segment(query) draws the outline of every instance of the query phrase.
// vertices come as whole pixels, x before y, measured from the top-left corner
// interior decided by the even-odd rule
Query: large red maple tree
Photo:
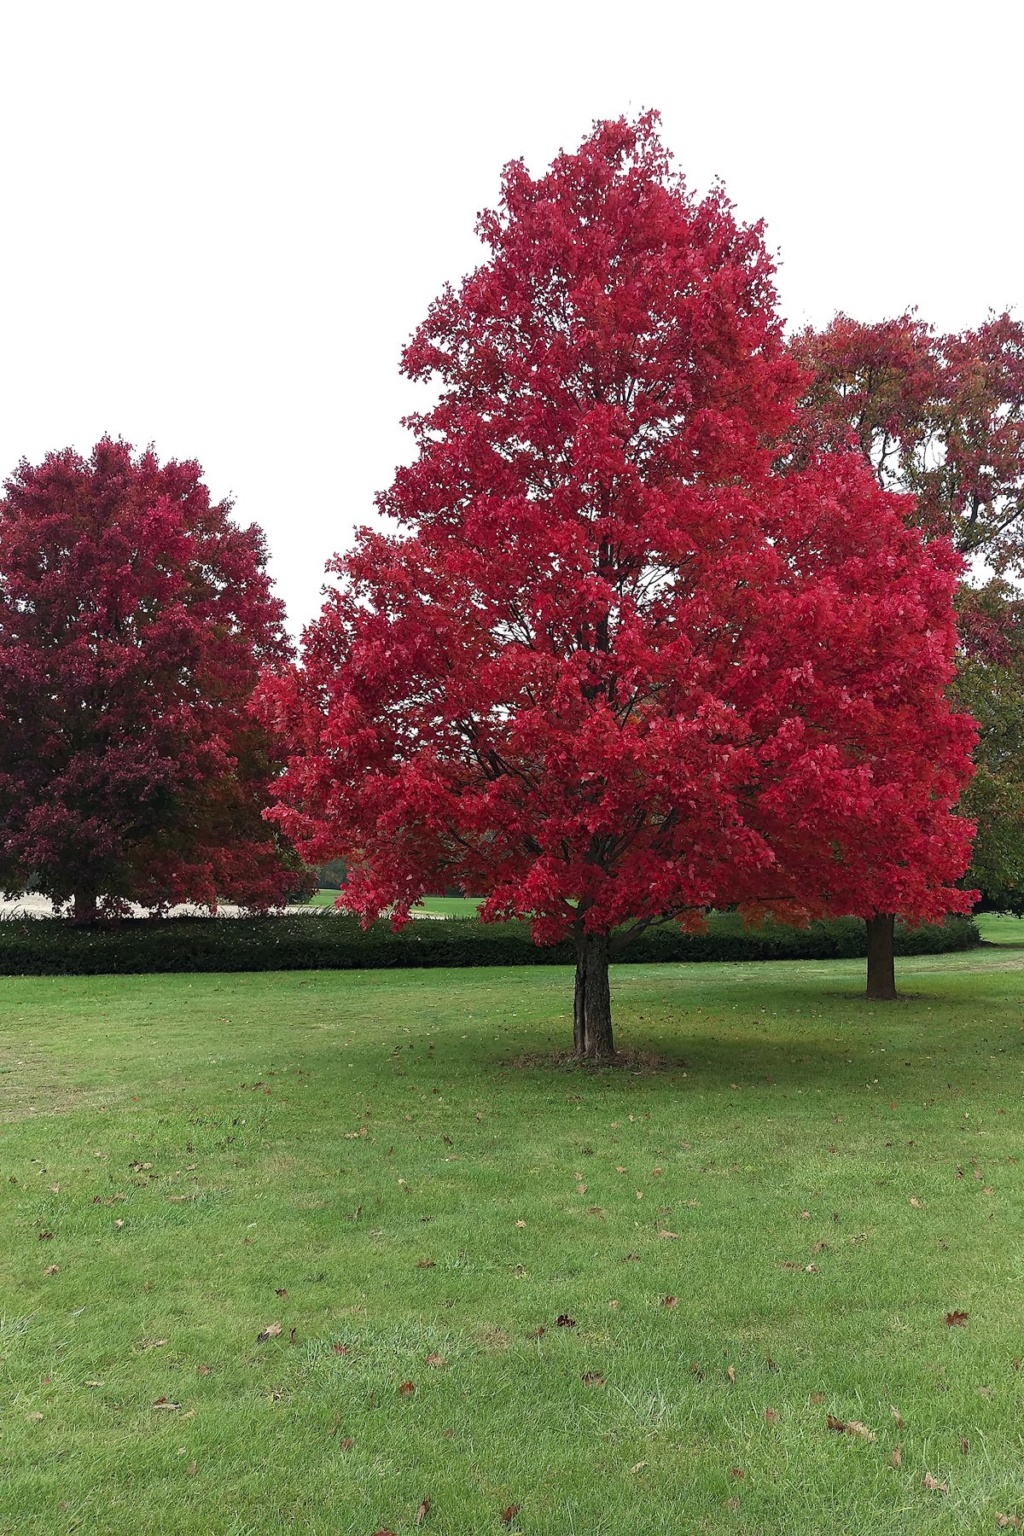
[[[264,684],[261,710],[286,736],[291,754],[274,814],[310,861],[344,854],[351,869],[342,902],[368,921],[388,909],[399,924],[424,891],[452,883],[485,895],[484,920],[527,915],[541,944],[569,934],[576,939],[575,1051],[597,1060],[613,1053],[608,963],[638,930],[662,921],[697,923],[712,904],[809,913],[875,911],[879,881],[899,888],[902,912],[928,918],[966,903],[951,886],[967,862],[970,827],[950,813],[968,769],[973,726],[944,699],[954,641],[951,600],[958,564],[948,545],[925,547],[855,455],[824,457],[785,475],[772,468],[791,422],[800,376],[783,342],[762,230],[738,224],[723,193],[695,199],[672,170],[652,116],[603,124],[537,179],[518,162],[505,167],[500,207],[478,222],[489,258],[457,288],[444,291],[403,354],[406,374],[438,385],[437,404],[411,421],[419,453],[379,501],[397,532],[363,531],[305,640],[301,664]]]
[[[271,591],[262,534],[231,522],[228,503],[213,503],[195,462],[159,462],[151,450],[137,454],[124,442],[103,439],[86,458],[71,450],[51,454],[38,466],[23,462],[4,487],[0,513],[0,886],[10,894],[36,888],[86,921],[134,901],[158,910],[185,899],[213,906],[225,896],[257,909],[278,903],[297,879],[295,855],[262,818],[267,782],[278,770],[267,735],[248,710],[260,669],[288,658],[282,605]]]

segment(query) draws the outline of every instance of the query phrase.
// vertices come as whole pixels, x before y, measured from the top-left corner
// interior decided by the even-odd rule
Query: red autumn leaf
[[[342,1356],[347,1356],[350,1352],[350,1347],[340,1342],[333,1342],[331,1346],[332,1351],[335,1355]]]
[[[826,1417],[826,1426],[829,1431],[840,1433],[845,1432],[846,1428],[845,1422],[830,1413]]]
[[[502,1512],[500,1518],[501,1523],[506,1526],[510,1526],[515,1520],[521,1509],[521,1505],[513,1503],[506,1507]]]
[[[408,1397],[414,1394],[416,1389],[413,1382],[406,1380],[401,1383],[398,1389],[399,1395],[404,1397]]]
[[[969,1314],[967,1312],[958,1310],[949,1312],[945,1314],[945,1323],[947,1327],[961,1327],[966,1326]]]

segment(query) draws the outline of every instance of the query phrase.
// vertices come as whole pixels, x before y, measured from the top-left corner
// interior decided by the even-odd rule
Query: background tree
[[[948,537],[973,567],[958,596],[961,642],[954,697],[977,717],[980,725],[975,778],[965,791],[961,809],[978,823],[975,853],[964,883],[979,888],[981,904],[991,910],[1024,911],[1024,688],[1021,602],[1014,581],[1024,574],[1024,325],[1005,312],[961,333],[942,336],[912,314],[876,324],[862,324],[841,314],[823,331],[806,330],[793,341],[793,354],[807,375],[802,418],[802,453],[856,446],[883,488],[910,493],[906,513],[928,537]]]
[[[277,772],[266,734],[248,711],[259,669],[288,657],[280,604],[271,591],[261,533],[231,523],[228,503],[212,504],[197,463],[159,462],[151,450],[136,455],[128,444],[103,439],[87,459],[70,450],[52,454],[36,467],[24,461],[4,487],[0,525],[0,884],[10,895],[34,887],[86,920],[135,900],[156,909],[187,899],[212,906],[226,896],[254,909],[277,903],[296,878],[297,860],[261,817],[268,779]]]
[[[518,162],[505,168],[500,209],[478,223],[490,257],[457,291],[445,290],[403,355],[406,374],[439,384],[438,404],[412,421],[419,453],[379,502],[400,526],[395,537],[364,531],[353,553],[333,566],[342,581],[305,637],[301,667],[265,684],[262,710],[286,734],[292,752],[276,815],[309,863],[340,854],[350,860],[344,902],[368,921],[390,907],[397,924],[438,881],[485,894],[484,920],[529,915],[538,943],[573,934],[576,944],[575,1051],[596,1059],[613,1052],[607,962],[633,934],[658,921],[697,922],[707,906],[736,904],[793,912],[873,912],[881,890],[899,890],[902,909],[924,918],[965,904],[950,886],[966,865],[970,828],[949,813],[967,772],[973,727],[944,700],[955,633],[950,602],[958,563],[945,545],[928,552],[854,454],[811,463],[799,474],[773,474],[772,452],[791,422],[798,376],[782,339],[761,229],[738,226],[721,192],[697,202],[671,172],[651,118],[607,123],[535,181]]]

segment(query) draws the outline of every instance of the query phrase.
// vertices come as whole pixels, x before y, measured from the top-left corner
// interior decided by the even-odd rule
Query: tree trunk
[[[77,924],[88,924],[95,923],[97,919],[97,893],[93,891],[76,891],[74,895],[72,921]]]
[[[577,962],[574,996],[574,1054],[577,1058],[592,1061],[610,1060],[615,1056],[612,1030],[609,976],[609,939],[607,934],[587,933],[577,938]]]
[[[895,1000],[897,996],[894,967],[894,928],[895,918],[893,914],[877,913],[867,920],[867,980],[866,997],[870,1000]]]

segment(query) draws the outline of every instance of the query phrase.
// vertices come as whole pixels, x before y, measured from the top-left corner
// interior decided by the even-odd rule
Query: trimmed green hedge
[[[355,920],[325,912],[322,917],[138,919],[81,929],[57,919],[20,919],[0,922],[0,975],[65,975],[573,964],[575,956],[571,943],[542,948],[533,944],[527,923],[484,924],[477,920],[413,921],[397,935],[383,922],[364,932]],[[857,918],[815,923],[803,930],[770,923],[757,930],[746,929],[736,914],[717,914],[705,935],[685,935],[673,927],[649,931],[628,946],[620,958],[625,963],[822,959],[863,956],[866,952],[866,926]],[[976,926],[970,918],[950,918],[943,926],[897,927],[896,951],[904,955],[967,949],[981,942]]]

